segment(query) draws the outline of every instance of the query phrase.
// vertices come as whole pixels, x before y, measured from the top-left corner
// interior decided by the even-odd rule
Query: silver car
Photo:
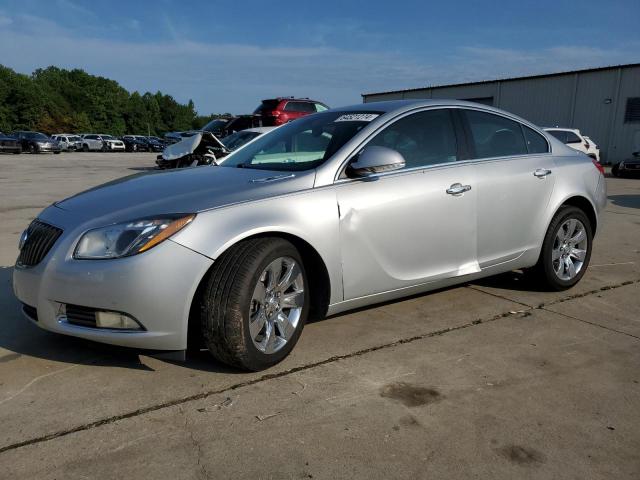
[[[112,344],[156,350],[184,351],[189,343],[206,346],[218,360],[249,370],[264,369],[282,360],[295,346],[306,320],[525,267],[551,289],[568,289],[582,278],[589,262],[593,238],[606,197],[602,167],[525,120],[493,108],[466,102],[441,100],[370,103],[325,111],[293,121],[248,143],[216,165],[126,177],[46,207],[23,233],[13,279],[14,289],[27,317],[46,330]]]

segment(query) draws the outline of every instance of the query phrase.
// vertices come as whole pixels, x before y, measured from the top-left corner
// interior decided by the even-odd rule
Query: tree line
[[[199,116],[191,99],[186,105],[178,102],[171,96],[161,92],[141,94],[137,92],[130,93],[115,81],[102,77],[91,75],[80,69],[68,70],[52,66],[36,70],[30,75],[20,74],[0,64],[0,130],[6,133],[15,130],[34,130],[49,134],[58,133],[78,133],[91,132],[118,135],[130,134],[161,135],[169,131],[181,131],[200,128],[211,119],[222,115]]]

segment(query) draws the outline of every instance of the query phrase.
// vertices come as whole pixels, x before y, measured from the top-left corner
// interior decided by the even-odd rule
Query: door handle
[[[552,173],[552,171],[548,169],[536,169],[533,173],[533,175],[539,178],[543,178]]]
[[[459,195],[472,189],[470,185],[463,185],[460,183],[453,183],[446,191],[446,193],[452,195]]]

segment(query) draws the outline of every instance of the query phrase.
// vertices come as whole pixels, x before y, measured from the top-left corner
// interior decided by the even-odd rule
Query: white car
[[[123,141],[112,136],[103,134],[100,136],[105,144],[106,150],[109,151],[120,151],[125,152],[125,145]]]
[[[110,135],[88,134],[82,135],[82,150],[86,152],[89,151],[124,151],[125,147],[124,142]]]
[[[80,136],[72,134],[58,134],[51,137],[51,138],[57,141],[61,147],[62,150],[67,151],[78,151],[82,149],[82,139]]]
[[[563,128],[555,127],[553,128],[545,128],[543,129],[568,146],[576,150],[581,151],[597,161],[600,162],[600,153],[596,143],[589,139],[590,138],[582,135],[579,129]]]
[[[600,150],[598,146],[590,137],[586,136],[582,137],[586,140],[589,145],[588,149],[587,154],[593,158],[597,161],[600,162]]]

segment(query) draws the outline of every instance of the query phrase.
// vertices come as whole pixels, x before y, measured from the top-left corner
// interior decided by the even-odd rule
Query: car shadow
[[[470,283],[473,285],[484,287],[526,292],[549,292],[550,290],[546,288],[544,283],[535,278],[535,275],[528,274],[520,270],[516,270],[480,279]]]
[[[146,371],[155,371],[144,363],[140,356],[156,356],[152,353],[129,348],[114,346],[45,331],[33,324],[22,315],[20,303],[13,294],[12,283],[13,267],[0,267],[0,347],[13,353],[0,356],[0,363],[5,359],[15,359],[23,355],[58,362],[106,367],[115,367]],[[157,357],[164,361],[188,369],[219,373],[240,372],[215,361],[208,352],[196,351],[187,353],[186,361],[178,361]]]
[[[640,209],[640,195],[636,194],[631,194],[627,195],[613,195],[607,196],[612,205],[627,208],[631,208]]]

